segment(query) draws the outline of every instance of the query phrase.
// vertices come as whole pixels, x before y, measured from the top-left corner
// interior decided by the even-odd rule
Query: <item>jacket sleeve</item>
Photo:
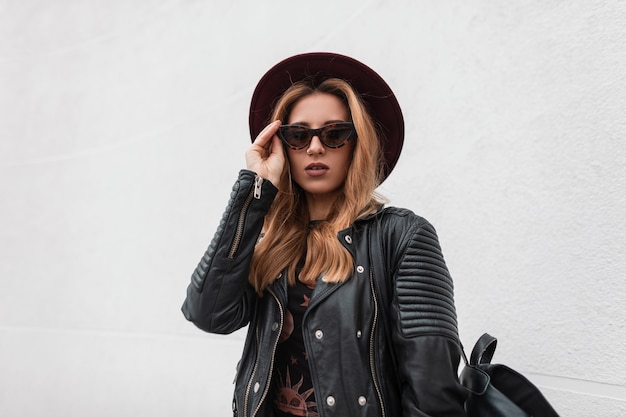
[[[467,390],[458,382],[458,368],[461,354],[453,292],[453,283],[445,263],[435,230],[424,218],[413,215],[409,217],[411,225],[396,233],[401,235],[393,263],[395,267],[390,317],[392,333],[391,337],[395,352],[401,389],[403,417],[465,416],[464,405]]]
[[[232,190],[229,202],[216,232],[209,246],[192,275],[187,291],[187,296],[182,306],[183,315],[198,327],[208,332],[225,334],[230,333],[248,324],[257,296],[248,279],[250,261],[267,212],[276,194],[277,190],[270,181],[261,178],[251,171],[242,170]]]

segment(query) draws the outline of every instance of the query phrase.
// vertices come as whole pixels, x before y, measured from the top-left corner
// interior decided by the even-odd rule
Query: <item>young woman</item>
[[[339,416],[343,417],[462,416],[465,390],[458,382],[457,371],[461,354],[451,280],[433,226],[409,210],[384,206],[374,191],[392,170],[401,151],[404,133],[402,113],[392,91],[381,77],[359,61],[338,54],[312,53],[287,58],[268,71],[254,91],[250,114],[250,127],[253,143],[246,154],[247,169],[240,172],[219,228],[192,277],[182,309],[186,318],[207,332],[228,334],[248,324],[248,334],[237,373],[233,405],[234,416]]]

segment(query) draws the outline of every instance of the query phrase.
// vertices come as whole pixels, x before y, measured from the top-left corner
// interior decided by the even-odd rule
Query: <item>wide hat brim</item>
[[[395,166],[400,155],[404,139],[404,120],[400,106],[391,88],[376,72],[366,65],[350,57],[334,53],[316,52],[292,56],[280,62],[270,69],[259,81],[252,96],[249,118],[250,133],[252,141],[269,122],[274,106],[286,89],[296,82],[306,79],[316,84],[328,78],[339,78],[347,81],[359,93],[375,123],[381,136],[384,166],[381,180],[386,179]]]

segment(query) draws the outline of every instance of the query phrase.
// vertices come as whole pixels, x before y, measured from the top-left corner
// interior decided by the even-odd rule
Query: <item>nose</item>
[[[307,150],[307,154],[311,155],[316,154],[320,155],[325,153],[325,148],[319,137],[316,135],[312,137],[311,141]]]

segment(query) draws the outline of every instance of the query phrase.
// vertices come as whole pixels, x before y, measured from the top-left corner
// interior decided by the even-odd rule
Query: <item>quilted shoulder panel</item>
[[[454,294],[453,283],[445,263],[436,233],[432,225],[426,222],[413,233],[397,271],[395,286],[402,333],[406,337],[414,337],[422,335],[442,335],[457,340],[458,336],[456,311],[454,303]]]

